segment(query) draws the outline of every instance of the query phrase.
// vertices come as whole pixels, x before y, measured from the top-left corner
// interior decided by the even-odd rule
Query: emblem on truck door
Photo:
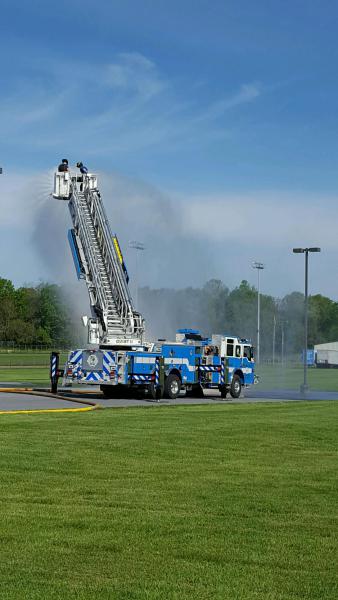
[[[90,367],[95,367],[98,363],[98,359],[96,355],[95,354],[91,354],[87,359],[87,362]]]

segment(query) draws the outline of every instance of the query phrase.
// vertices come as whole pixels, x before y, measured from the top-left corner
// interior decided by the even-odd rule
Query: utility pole
[[[275,362],[275,347],[276,329],[276,316],[274,313],[273,320],[273,330],[272,349],[272,363],[274,366]]]
[[[137,310],[139,310],[138,300],[139,292],[139,285],[138,264],[138,253],[145,250],[145,245],[141,242],[135,240],[129,242],[129,247],[135,250],[136,252],[136,274],[135,281],[136,279],[135,292],[135,305]]]
[[[284,337],[285,331],[284,326],[286,322],[287,321],[281,320],[281,363],[283,368],[285,361],[284,340],[286,338]]]
[[[257,288],[257,364],[261,363],[260,362],[260,271],[264,269],[265,267],[266,266],[262,263],[256,261],[252,263],[252,267],[257,270],[258,285]]]
[[[276,337],[277,327],[279,323],[280,319],[280,314],[281,300],[280,298],[276,298],[274,306],[273,324],[272,341],[272,364],[274,365],[276,362]]]

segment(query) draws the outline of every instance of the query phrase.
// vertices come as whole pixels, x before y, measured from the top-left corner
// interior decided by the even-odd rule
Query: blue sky
[[[27,263],[24,269],[17,260],[13,276],[16,282],[50,276],[28,236],[35,225],[19,221],[25,206],[24,176],[44,177],[62,156],[86,162],[90,167],[118,180],[121,197],[128,199],[131,187],[138,185],[152,197],[169,197],[174,214],[184,214],[187,232],[181,238],[207,240],[209,253],[214,256],[210,269],[203,269],[200,279],[187,263],[184,276],[174,278],[173,285],[200,284],[203,276],[222,276],[232,286],[243,276],[254,277],[247,267],[253,258],[271,263],[267,291],[281,295],[296,286],[302,269],[289,259],[290,244],[326,245],[326,272],[318,266],[315,290],[338,297],[338,287],[335,283],[338,245],[328,232],[336,213],[338,177],[338,84],[336,70],[338,47],[336,39],[338,8],[336,2],[302,1],[172,1],[61,1],[54,3],[3,0],[1,4],[0,163],[5,171],[0,183],[2,213],[17,204],[17,220],[2,218],[2,238],[7,244],[17,235],[14,255],[25,249]],[[227,248],[230,266],[235,258],[238,269],[223,266],[222,231],[226,241],[242,237],[239,249]],[[144,283],[165,285],[165,277],[152,268],[150,249]],[[191,213],[208,221],[208,230],[191,225]],[[301,222],[303,211],[309,211],[306,227],[295,229],[295,213]],[[12,273],[3,258],[0,268],[7,277]],[[205,252],[202,245],[194,250],[198,261]],[[207,206],[215,213],[214,223],[209,217]],[[128,241],[128,227],[124,228],[124,243]],[[283,214],[273,220],[274,208]],[[248,223],[247,213],[257,206]],[[12,198],[10,208],[4,194]],[[277,271],[282,265],[283,277]]]

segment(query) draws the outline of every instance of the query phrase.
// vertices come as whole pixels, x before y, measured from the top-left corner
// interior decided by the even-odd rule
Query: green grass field
[[[293,367],[283,367],[280,365],[271,366],[267,365],[261,365],[256,368],[256,372],[260,377],[260,382],[256,389],[272,389],[281,388],[298,389],[303,380],[303,369],[301,366]],[[338,369],[328,369],[308,368],[308,380],[309,386],[312,390],[333,391],[338,391]]]
[[[0,367],[15,367],[34,366],[49,367],[50,357],[50,352],[38,351],[6,351],[2,350],[0,353]],[[63,352],[60,355],[60,362],[64,363],[68,354]]]
[[[0,383],[7,382],[9,383],[14,382],[24,384],[36,386],[37,385],[47,385],[49,382],[49,367],[23,367],[1,368],[0,366]]]
[[[337,446],[338,402],[268,405],[227,405],[105,410],[79,414],[0,416],[0,488],[1,492],[0,547],[0,597],[9,600],[93,600],[212,600],[334,600],[338,597],[337,576],[337,477],[338,473]]]
[[[50,352],[41,352],[37,351],[31,352],[18,351],[10,352],[0,351],[0,383],[7,382],[17,382],[25,385],[40,386],[44,386],[49,385],[49,372]],[[60,366],[63,367],[67,357],[67,353],[60,353]]]

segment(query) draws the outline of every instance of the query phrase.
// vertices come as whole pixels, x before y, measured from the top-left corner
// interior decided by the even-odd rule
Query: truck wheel
[[[202,386],[199,384],[195,384],[191,386],[191,390],[187,390],[186,392],[186,396],[188,397],[199,398],[203,398],[204,396],[204,394]]]
[[[126,391],[123,386],[119,385],[101,385],[100,388],[105,398],[110,399],[119,398],[123,398],[126,393]]]
[[[166,379],[164,387],[164,397],[167,398],[172,399],[176,399],[178,396],[180,392],[181,386],[181,382],[180,378],[176,375],[174,374],[170,374]]]
[[[234,375],[232,380],[230,390],[230,394],[232,397],[233,398],[239,398],[241,393],[242,385],[240,377],[238,375]]]
[[[219,388],[221,394],[221,398],[226,399],[228,391],[228,387],[227,389],[226,385],[220,385]]]

